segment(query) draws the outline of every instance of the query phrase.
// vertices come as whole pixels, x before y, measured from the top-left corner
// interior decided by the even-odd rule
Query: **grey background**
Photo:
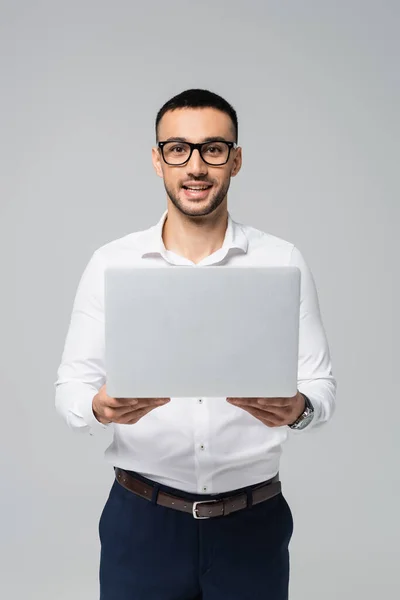
[[[319,432],[289,438],[280,469],[285,491],[296,525],[291,545],[291,599],[395,598],[398,594],[400,477],[399,458],[398,324],[398,258],[399,192],[398,175],[399,145],[399,3],[394,1],[227,1],[179,2],[154,0],[148,5],[131,1],[1,1],[1,159],[1,379],[2,403],[0,596],[8,598],[95,600],[98,596],[98,520],[114,476],[101,457],[110,440],[108,431],[96,437],[74,435],[55,413],[53,388],[78,280],[93,251],[108,241],[156,223],[166,205],[164,189],[151,164],[155,113],[169,97],[189,87],[206,87],[226,97],[237,108],[244,163],[240,174],[232,181],[228,204],[233,218],[296,243],[314,273],[338,384],[337,411],[331,423]]]

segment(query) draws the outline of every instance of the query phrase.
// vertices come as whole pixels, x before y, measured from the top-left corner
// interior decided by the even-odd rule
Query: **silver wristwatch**
[[[289,425],[290,429],[300,430],[304,429],[312,420],[314,416],[314,407],[309,399],[306,395],[302,394],[305,399],[306,404],[305,409],[295,422]]]

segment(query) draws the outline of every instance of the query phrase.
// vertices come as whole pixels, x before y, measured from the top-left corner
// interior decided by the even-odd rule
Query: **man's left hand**
[[[294,423],[298,417],[302,414],[305,409],[306,405],[304,396],[298,391],[295,396],[287,398],[227,398],[228,402],[246,411],[269,427],[279,427]]]

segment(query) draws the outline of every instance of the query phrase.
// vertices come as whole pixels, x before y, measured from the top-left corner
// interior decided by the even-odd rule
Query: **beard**
[[[164,186],[169,198],[175,207],[184,215],[194,217],[199,216],[205,216],[214,212],[222,203],[226,196],[230,186],[230,178],[226,184],[221,187],[219,191],[212,193],[208,199],[206,204],[204,206],[204,201],[191,202],[186,205],[185,201],[181,200],[178,193],[174,193],[167,185],[164,179]]]

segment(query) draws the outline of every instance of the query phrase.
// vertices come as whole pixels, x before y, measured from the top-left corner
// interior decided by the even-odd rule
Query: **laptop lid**
[[[105,269],[105,328],[107,393],[113,397],[290,397],[297,393],[300,287],[300,270],[295,266],[243,267],[208,266],[204,267],[171,266],[161,267],[116,267]]]

